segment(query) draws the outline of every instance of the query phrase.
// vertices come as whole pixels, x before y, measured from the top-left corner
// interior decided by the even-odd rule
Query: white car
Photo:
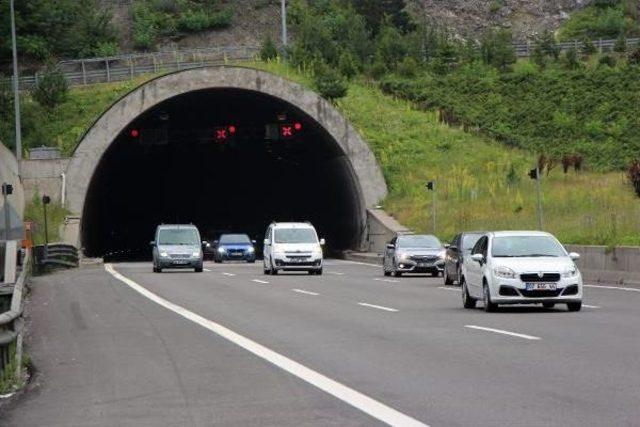
[[[279,271],[306,271],[310,274],[322,275],[323,269],[323,254],[322,247],[325,243],[324,239],[318,239],[316,229],[309,223],[271,223],[268,228],[265,237],[263,255],[263,266],[265,274],[277,275]]]
[[[582,277],[575,263],[579,256],[575,253],[568,253],[556,238],[549,233],[533,231],[503,231],[487,233],[480,238],[463,264],[463,275],[461,279],[463,306],[469,309],[475,307],[477,300],[483,300],[486,311],[493,311],[501,304],[524,304],[541,303],[546,308],[552,308],[558,303],[566,303],[569,311],[579,311],[582,305],[583,291]]]

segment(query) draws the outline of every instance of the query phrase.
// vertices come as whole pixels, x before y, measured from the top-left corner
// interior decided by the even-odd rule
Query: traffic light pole
[[[13,69],[14,108],[15,126],[16,157],[18,161],[18,171],[20,171],[20,162],[22,158],[22,146],[21,131],[20,112],[19,89],[19,78],[18,71],[17,50],[15,22],[14,0],[10,0],[11,27],[12,41]]]
[[[10,237],[10,215],[9,210],[8,199],[7,194],[3,190],[4,212],[5,234],[5,240],[8,241]]]
[[[539,164],[536,164],[536,179],[537,201],[537,210],[538,228],[541,232],[543,229],[543,215],[542,206],[541,183],[541,176]]]
[[[436,212],[437,212],[436,207],[436,193],[435,182],[433,187],[432,194],[432,218],[433,226],[432,224],[433,231],[432,231],[435,236],[436,233],[436,227],[437,223]]]
[[[281,0],[281,16],[282,36],[283,58],[285,61],[287,57],[287,47],[288,43],[287,38],[287,19],[286,4],[286,0]]]

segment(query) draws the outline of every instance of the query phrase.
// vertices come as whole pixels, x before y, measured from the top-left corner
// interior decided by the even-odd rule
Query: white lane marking
[[[428,427],[427,425],[386,405],[317,372],[223,326],[186,309],[163,298],[151,292],[134,281],[118,273],[111,264],[105,264],[105,270],[114,277],[145,297],[163,307],[197,324],[299,378],[371,416],[390,425],[396,425],[422,427]]]
[[[335,261],[339,261],[335,264],[343,263],[344,264],[348,264],[361,265],[379,268],[383,267],[382,266],[382,264],[375,264],[362,262],[346,260],[332,260]]]
[[[212,270],[205,268],[202,269],[207,272],[211,272]]]
[[[592,285],[582,285],[585,287],[596,288],[607,289],[611,289],[629,291],[636,292],[640,292],[640,288],[634,288],[624,287],[612,286]]]
[[[377,281],[391,283],[400,283],[400,281],[399,280],[385,279],[377,278],[372,279],[375,281]]]
[[[334,272],[328,271],[327,273],[332,275],[343,276],[344,274],[345,273],[338,272]]]
[[[361,306],[382,310],[390,312],[398,312],[399,310],[393,308],[377,305],[361,302],[356,303]]]
[[[540,340],[541,338],[539,337],[528,335],[513,332],[509,331],[491,328],[484,327],[475,325],[465,325],[466,328],[476,329],[479,330],[491,332],[511,336],[522,338],[529,340]]]
[[[233,277],[237,275],[235,274],[226,272],[222,272],[221,274],[229,277]]]
[[[261,280],[255,279],[251,280],[256,283],[265,284],[270,284],[268,283],[270,282]]]
[[[314,296],[319,296],[320,294],[318,293],[307,291],[300,289],[292,289],[292,291],[303,294]]]
[[[442,286],[443,287],[438,287],[438,289],[440,289],[452,291],[458,291],[458,292],[462,290],[459,288],[448,287]]]
[[[594,309],[598,309],[602,307],[599,306],[591,305],[583,304],[582,303],[582,307]]]

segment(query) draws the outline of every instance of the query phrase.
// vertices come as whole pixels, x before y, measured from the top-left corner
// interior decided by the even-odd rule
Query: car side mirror
[[[395,245],[390,243],[386,245],[386,248],[389,249],[395,249]]]
[[[326,243],[325,239],[323,238],[321,238],[319,242],[321,246],[324,246]]]
[[[458,247],[454,245],[451,245],[447,248],[453,251],[457,251],[458,249]]]
[[[264,239],[263,244],[264,242],[265,247],[266,246],[270,245],[270,243],[269,239]]]
[[[476,253],[476,254],[471,255],[471,259],[474,261],[481,263],[484,261],[484,256],[481,254],[480,253]]]
[[[569,258],[574,261],[576,261],[580,259],[580,254],[574,252],[570,252],[572,253],[569,253]]]
[[[446,243],[443,245],[445,249],[449,249],[451,246],[450,244]]]
[[[150,244],[150,246],[155,247],[156,245],[155,241],[151,241]]]

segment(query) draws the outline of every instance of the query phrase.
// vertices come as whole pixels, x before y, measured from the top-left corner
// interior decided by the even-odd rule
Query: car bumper
[[[491,301],[498,304],[530,304],[550,302],[555,303],[569,303],[582,301],[583,295],[583,285],[581,279],[571,278],[567,279],[563,279],[556,283],[556,290],[535,291],[526,289],[526,284],[519,280],[514,280],[504,279],[496,280],[491,289]]]
[[[169,259],[160,259],[156,261],[157,267],[164,269],[200,268],[203,264],[203,260],[201,258],[183,259]]]
[[[291,260],[285,259],[274,259],[274,267],[276,270],[291,271],[299,271],[318,270],[322,269],[323,265],[323,259],[310,260],[302,262],[295,262]]]
[[[439,272],[443,272],[445,264],[444,261],[439,261],[435,263],[420,263],[413,261],[397,261],[396,266],[396,271],[404,273],[424,273]]]
[[[238,256],[226,254],[219,254],[217,258],[220,260],[225,261],[255,261],[256,259],[255,253],[245,253],[244,255]]]

